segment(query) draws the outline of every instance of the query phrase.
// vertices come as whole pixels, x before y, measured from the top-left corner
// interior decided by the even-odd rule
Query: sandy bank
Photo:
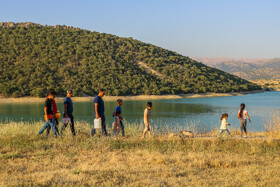
[[[104,96],[104,101],[115,101],[120,98],[127,101],[130,100],[151,100],[172,99],[193,98],[214,97],[237,96],[254,93],[260,93],[265,91],[259,90],[257,91],[240,92],[228,93],[215,93],[195,94],[191,94],[171,95],[147,95],[127,96]],[[0,103],[37,103],[44,102],[45,98],[31,97],[11,98],[0,97]],[[73,102],[82,102],[93,101],[94,97],[72,97]],[[57,102],[61,102],[63,101],[63,97],[57,97],[56,100]]]

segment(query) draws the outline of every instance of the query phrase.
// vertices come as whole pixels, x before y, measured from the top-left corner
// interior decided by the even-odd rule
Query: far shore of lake
[[[193,98],[215,97],[238,96],[248,94],[257,93],[261,93],[265,91],[261,90],[258,90],[256,91],[239,92],[225,93],[211,93],[191,94],[171,95],[146,95],[126,96],[106,96],[106,94],[103,98],[104,101],[115,101],[119,98],[125,100],[123,101],[144,100],[155,100],[172,99]],[[37,103],[44,102],[45,98],[31,97],[10,98],[4,97],[0,97],[0,103]],[[72,97],[73,102],[86,102],[93,101],[94,97],[89,96],[87,97]],[[63,102],[64,97],[56,97],[56,101],[59,102]]]

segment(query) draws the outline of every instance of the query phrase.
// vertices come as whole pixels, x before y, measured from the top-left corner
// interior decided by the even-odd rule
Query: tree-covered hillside
[[[43,26],[38,24],[28,23],[0,23],[0,92],[6,96],[45,96],[48,89],[53,88],[57,90],[59,94],[64,95],[66,89],[73,88],[75,96],[96,95],[98,88],[105,88],[108,95],[164,94],[194,93],[217,92],[228,92],[260,89],[259,86],[219,70],[207,66],[171,51],[130,38],[125,38],[119,37],[109,34],[94,32],[66,26]],[[163,76],[159,76],[147,70],[147,67],[141,66],[139,62],[144,63],[151,69]]]

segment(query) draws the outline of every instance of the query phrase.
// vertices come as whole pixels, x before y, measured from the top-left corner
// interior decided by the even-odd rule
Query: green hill
[[[44,26],[32,23],[0,23],[0,92],[6,96],[44,96],[49,88],[55,88],[59,94],[64,95],[66,89],[72,88],[76,96],[93,95],[97,93],[98,88],[105,88],[108,95],[124,95],[157,94],[200,93],[211,92],[229,92],[244,91],[260,89],[258,85],[249,82],[245,80],[208,66],[176,53],[165,49],[130,38],[123,38],[109,34],[94,32],[66,26]]]

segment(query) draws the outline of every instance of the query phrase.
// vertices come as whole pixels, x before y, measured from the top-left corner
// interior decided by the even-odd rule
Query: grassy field
[[[39,136],[37,134],[43,123],[18,123],[11,122],[0,124],[0,186],[279,186],[280,178],[280,141],[271,138],[280,138],[276,122],[267,126],[267,132],[249,134],[250,137],[258,137],[245,139],[237,138],[237,131],[234,138],[225,137],[221,138],[186,138],[177,136],[170,138],[167,134],[159,133],[150,139],[140,139],[143,128],[136,125],[127,125],[126,131],[129,138],[125,139],[119,139],[100,137],[89,137],[90,125],[85,122],[78,122],[76,126],[77,136],[72,137],[68,126],[63,137],[55,138],[51,136],[47,137],[43,135]],[[217,130],[200,136],[216,136]]]

